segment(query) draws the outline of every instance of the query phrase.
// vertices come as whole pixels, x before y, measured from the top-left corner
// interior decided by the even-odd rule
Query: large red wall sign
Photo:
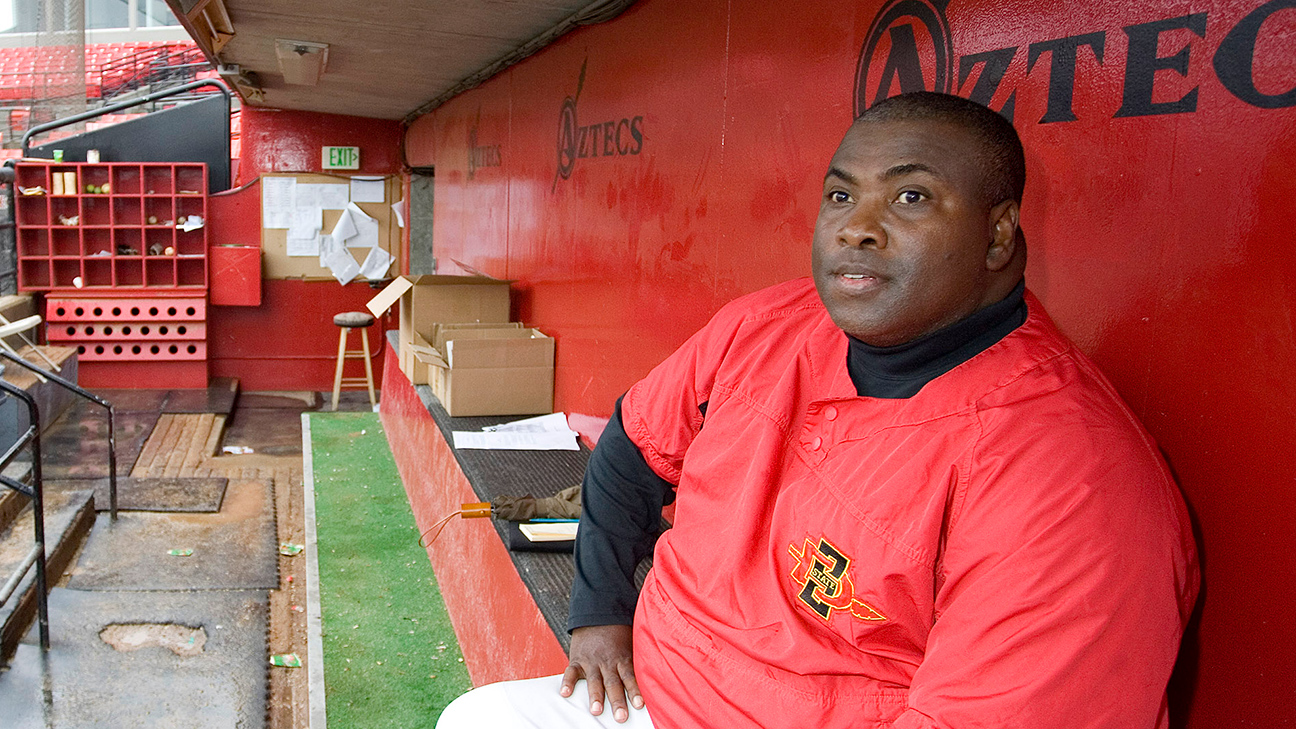
[[[642,0],[614,22],[581,30],[412,124],[405,139],[410,163],[436,166],[435,255],[519,282],[515,314],[554,335],[558,342],[557,405],[594,429],[619,394],[735,295],[807,273],[811,232],[825,163],[856,111],[899,91],[937,88],[979,100],[1013,119],[1027,147],[1030,180],[1022,214],[1030,245],[1028,281],[1066,332],[1098,361],[1161,444],[1185,492],[1198,527],[1205,565],[1205,594],[1171,691],[1177,724],[1197,728],[1296,725],[1295,581],[1296,501],[1296,234],[1296,0],[1089,2],[963,0],[826,3]]]

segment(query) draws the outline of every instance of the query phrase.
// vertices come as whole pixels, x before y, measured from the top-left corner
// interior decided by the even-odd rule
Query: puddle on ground
[[[157,646],[165,648],[180,656],[187,657],[201,654],[208,638],[202,627],[195,628],[174,624],[164,624],[146,623],[144,624],[111,624],[101,630],[99,636],[106,643],[119,652],[129,652],[152,646]]]

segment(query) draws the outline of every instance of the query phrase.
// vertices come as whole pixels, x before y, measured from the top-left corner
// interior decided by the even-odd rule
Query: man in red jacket
[[[795,727],[1118,729],[1168,726],[1165,688],[1197,589],[1195,554],[1184,505],[1154,444],[1097,368],[1060,334],[1023,283],[1025,243],[1017,227],[1026,165],[1012,125],[983,107],[957,97],[924,93],[894,97],[870,108],[848,131],[828,168],[814,239],[811,280],[792,281],[735,300],[622,398],[587,470],[572,601],[570,666],[564,676],[486,686],[451,704],[440,726],[530,726]],[[662,504],[676,500],[675,525],[654,541]],[[633,569],[651,551],[654,566],[636,599]]]

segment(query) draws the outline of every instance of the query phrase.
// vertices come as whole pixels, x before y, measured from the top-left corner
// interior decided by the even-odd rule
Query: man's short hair
[[[981,143],[984,169],[983,192],[990,206],[1011,198],[1020,204],[1023,194],[1026,175],[1024,153],[1020,138],[1010,122],[1001,115],[978,103],[953,95],[923,91],[907,93],[882,100],[862,113],[855,122],[883,122],[913,120],[930,120],[948,123],[961,127],[972,133]]]

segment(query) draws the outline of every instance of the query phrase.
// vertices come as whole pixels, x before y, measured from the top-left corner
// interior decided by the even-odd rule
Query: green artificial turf
[[[370,413],[310,414],[310,421],[322,611],[327,720],[332,727],[433,727],[442,710],[453,699],[472,687],[425,551],[418,545],[419,534],[377,414]]]

